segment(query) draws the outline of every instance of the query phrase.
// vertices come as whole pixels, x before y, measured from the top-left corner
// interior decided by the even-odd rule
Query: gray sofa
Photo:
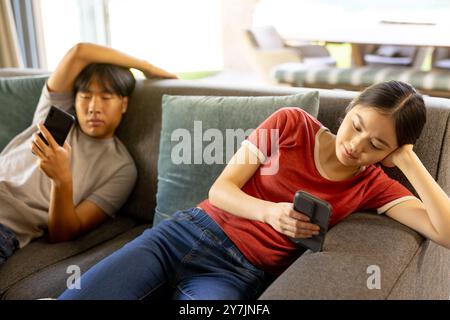
[[[428,241],[415,232],[387,217],[368,212],[358,212],[350,216],[329,231],[325,243],[323,252],[315,253],[308,251],[302,256],[265,290],[260,299],[449,299],[449,250]],[[137,236],[146,228],[151,226],[156,204],[159,147],[161,124],[161,99],[163,94],[180,95],[204,95],[239,96],[284,95],[308,91],[312,89],[268,87],[247,88],[174,80],[139,80],[129,110],[117,134],[129,149],[137,164],[139,176],[135,189],[117,217],[79,239],[65,243],[49,244],[45,237],[37,240],[15,254],[0,268],[0,294],[2,299],[30,299],[56,297],[65,290],[68,277],[67,268],[71,265],[78,265],[83,272],[98,261]],[[425,130],[416,147],[416,151],[431,174],[450,195],[450,99],[427,98],[428,120]],[[356,93],[347,91],[320,90],[320,103],[319,120],[335,133],[342,112]],[[10,108],[2,102],[2,95],[18,91],[20,95],[30,98],[26,103],[31,111],[45,81],[45,77],[20,78],[19,83],[0,83],[0,108]],[[369,289],[373,276],[374,265],[379,272],[380,287]],[[404,176],[391,169],[388,173],[406,183]],[[21,122],[31,121],[31,114],[24,114]],[[14,130],[19,131],[20,126],[14,126]]]

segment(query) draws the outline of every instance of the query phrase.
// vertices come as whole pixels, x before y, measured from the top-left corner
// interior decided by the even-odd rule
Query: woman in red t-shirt
[[[174,299],[252,299],[258,297],[266,284],[267,277],[278,275],[305,250],[292,243],[288,237],[307,238],[318,233],[318,226],[311,223],[307,216],[293,209],[292,195],[301,188],[330,203],[334,209],[329,225],[334,225],[352,212],[362,209],[374,209],[408,226],[442,246],[450,247],[450,199],[429,174],[413,150],[413,144],[419,137],[426,120],[426,111],[422,97],[409,85],[402,82],[392,81],[372,86],[361,93],[349,106],[337,135],[333,135],[316,120],[297,108],[285,108],[276,112],[259,126],[242,145],[210,189],[209,198],[194,208],[176,212],[173,217],[146,231],[140,236],[90,269],[81,279],[82,290],[67,290],[60,299],[136,299],[157,297],[160,292],[169,292]],[[396,166],[404,173],[423,201],[415,197],[404,187],[387,176],[377,163],[392,167]]]

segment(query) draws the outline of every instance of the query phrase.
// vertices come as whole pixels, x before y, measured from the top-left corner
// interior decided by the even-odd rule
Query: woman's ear
[[[128,97],[123,97],[122,102],[122,114],[125,114],[127,112],[129,99]]]

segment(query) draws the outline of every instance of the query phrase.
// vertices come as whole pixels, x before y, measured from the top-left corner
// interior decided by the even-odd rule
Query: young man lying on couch
[[[110,48],[89,44],[78,44],[69,50],[50,77],[43,89],[31,126],[13,139],[0,154],[0,265],[19,248],[26,246],[32,240],[41,236],[48,230],[49,239],[53,242],[58,242],[70,240],[94,228],[113,216],[126,200],[136,181],[137,173],[134,161],[123,144],[115,137],[115,133],[128,106],[129,99],[135,87],[135,80],[128,68],[140,69],[147,76],[166,78],[176,78],[176,76],[156,67],[145,61],[130,56]],[[75,111],[77,122],[72,128],[63,146],[58,145],[43,123],[52,105],[70,113]],[[48,143],[46,143],[38,136],[40,131]]]

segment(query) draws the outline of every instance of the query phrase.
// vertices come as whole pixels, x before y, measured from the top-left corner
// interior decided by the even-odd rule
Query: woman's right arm
[[[211,187],[209,191],[209,200],[211,204],[236,216],[269,224],[277,231],[291,237],[298,238],[306,238],[312,236],[315,232],[319,230],[317,225],[309,223],[309,218],[305,215],[294,210],[292,203],[276,203],[256,198],[245,193],[241,189],[250,178],[255,174],[261,163],[245,144],[243,144],[227,165],[224,170]]]
[[[89,43],[79,43],[70,49],[61,60],[56,69],[51,75],[47,84],[50,91],[55,92],[71,92],[76,78],[86,66],[92,63],[105,63],[112,64],[128,68],[134,68],[142,71],[148,77],[177,78],[177,76],[159,68],[154,66],[148,62],[134,57],[111,48]]]

